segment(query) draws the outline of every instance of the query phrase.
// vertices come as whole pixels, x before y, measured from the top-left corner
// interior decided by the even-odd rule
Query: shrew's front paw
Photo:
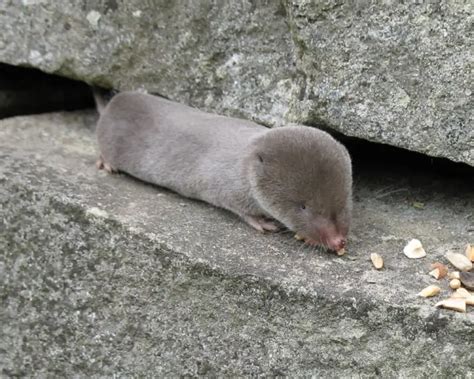
[[[266,218],[262,216],[245,216],[244,219],[248,224],[257,230],[262,233],[266,231],[273,232],[280,230],[280,226],[279,225],[275,220],[271,220]]]

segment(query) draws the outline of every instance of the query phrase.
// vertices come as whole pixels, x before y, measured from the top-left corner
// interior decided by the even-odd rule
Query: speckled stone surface
[[[434,308],[437,299],[421,299],[415,295],[425,286],[437,282],[428,274],[431,261],[443,261],[446,250],[460,251],[474,237],[472,180],[455,176],[446,181],[434,175],[406,169],[378,171],[355,165],[355,214],[348,254],[342,257],[307,249],[289,235],[260,235],[228,213],[120,175],[109,175],[95,169],[96,147],[92,130],[97,116],[91,112],[76,112],[14,118],[0,121],[0,376],[39,377],[156,376],[165,377],[188,376],[311,375],[329,377],[473,377],[474,308],[464,315]],[[421,239],[429,257],[411,261],[401,253],[406,242],[413,237]],[[368,255],[376,251],[385,259],[385,270],[373,269]],[[450,293],[446,280],[441,282],[443,298]],[[420,209],[413,206],[414,201],[425,204]]]
[[[315,125],[323,124],[345,134],[474,165],[474,143],[472,77],[474,41],[472,37],[473,3],[465,0],[411,1],[270,1],[266,2],[244,1],[227,2],[203,0],[190,2],[161,0],[152,2],[111,0],[63,2],[51,0],[0,1],[0,62],[37,67],[45,71],[80,79],[90,83],[118,89],[142,89],[211,111],[248,118],[273,126],[294,122]]]

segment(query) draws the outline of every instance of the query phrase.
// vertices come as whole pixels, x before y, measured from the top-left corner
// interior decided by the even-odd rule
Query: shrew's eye
[[[304,210],[306,209],[306,206],[303,202],[300,206],[301,209]]]

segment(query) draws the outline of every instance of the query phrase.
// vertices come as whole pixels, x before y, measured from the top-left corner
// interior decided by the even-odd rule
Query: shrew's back
[[[218,188],[219,183],[238,186],[242,174],[238,163],[253,138],[269,130],[265,127],[248,121],[211,114],[155,96],[133,92],[123,92],[114,97],[104,110],[98,124],[97,131],[100,148],[104,159],[113,167],[140,179],[166,187],[187,196],[209,201],[208,197],[215,197],[214,188]]]

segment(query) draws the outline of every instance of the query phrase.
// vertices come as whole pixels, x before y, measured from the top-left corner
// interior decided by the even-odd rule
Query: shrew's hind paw
[[[104,161],[103,157],[101,155],[98,160],[96,162],[96,166],[99,170],[103,169],[110,174],[116,173],[117,171],[117,170]]]

